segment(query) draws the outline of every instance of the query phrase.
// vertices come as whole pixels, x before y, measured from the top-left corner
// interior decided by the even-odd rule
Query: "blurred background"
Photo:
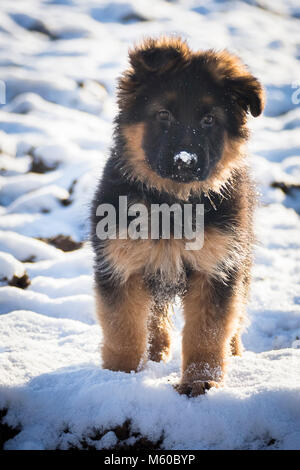
[[[169,443],[180,448],[271,448],[287,448],[300,445],[299,426],[295,409],[299,410],[300,332],[300,63],[300,0],[117,0],[1,0],[0,7],[0,365],[0,420],[5,415],[10,430],[6,439],[8,448],[67,448],[70,442],[80,448],[81,436],[92,423],[100,422],[108,428],[124,422],[124,409],[130,418],[153,441],[164,431]],[[127,65],[127,49],[146,36],[181,35],[193,49],[224,48],[239,55],[265,87],[267,99],[264,115],[256,119],[248,117],[252,135],[249,144],[249,161],[258,184],[260,204],[256,217],[256,231],[259,243],[256,250],[248,328],[243,338],[247,352],[243,359],[234,359],[228,378],[228,387],[209,413],[197,402],[188,408],[174,396],[169,380],[178,376],[180,369],[180,332],[175,334],[172,361],[167,365],[149,365],[141,379],[118,377],[107,371],[99,371],[100,356],[97,350],[101,332],[94,318],[92,271],[92,256],[87,242],[89,205],[112,141],[112,120],[116,113],[115,96],[116,78]],[[113,411],[110,415],[110,401],[114,392],[117,396]],[[148,413],[146,417],[136,412],[136,402]],[[181,322],[178,307],[174,325],[180,330]],[[169,407],[167,415],[160,396],[165,396]],[[112,445],[117,442],[111,434],[105,442]],[[195,412],[199,415],[198,425],[191,420]],[[74,407],[86,410],[85,414],[74,412]],[[214,434],[207,433],[211,421]],[[154,388],[164,395],[155,396]],[[19,424],[25,431],[18,434]],[[66,422],[68,431],[63,431]]]

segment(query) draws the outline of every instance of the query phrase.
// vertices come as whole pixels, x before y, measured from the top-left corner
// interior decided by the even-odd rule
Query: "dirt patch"
[[[32,156],[32,161],[30,166],[29,171],[35,173],[42,174],[55,170],[58,166],[58,162],[54,163],[53,165],[49,165],[47,164],[41,159],[35,156],[30,155]]]
[[[7,409],[4,409],[0,410],[0,450],[3,450],[3,445],[4,447],[5,442],[11,439],[17,435],[20,431],[22,429],[18,428],[14,428],[3,422],[8,410]]]
[[[27,273],[24,273],[24,275],[20,277],[14,275],[13,278],[7,283],[11,286],[17,287],[22,289],[26,289],[30,284],[30,279]]]
[[[136,12],[131,12],[121,17],[121,22],[124,23],[140,22],[144,22],[149,21],[149,19]]]
[[[96,444],[109,432],[114,432],[119,442],[115,446],[110,448],[110,450],[119,450],[123,451],[132,450],[160,450],[163,441],[163,437],[162,435],[158,441],[150,441],[147,437],[143,436],[139,433],[132,431],[132,425],[130,420],[126,420],[123,424],[112,429],[109,429],[102,432],[96,428],[94,430],[80,441],[79,446],[70,446],[68,450],[97,450]],[[69,429],[65,429],[64,432],[68,433]],[[127,441],[131,438],[133,443]]]
[[[294,190],[300,190],[300,184],[291,184],[283,182],[272,182],[271,185],[272,188],[278,188],[282,190],[286,195],[294,195],[292,194],[296,191]]]
[[[79,249],[83,246],[83,242],[78,242],[74,240],[69,236],[63,235],[56,235],[58,236],[47,238],[37,238],[40,240],[66,252],[74,251]]]
[[[32,255],[28,257],[22,260],[20,260],[24,263],[32,263],[36,262],[36,256],[34,255]]]

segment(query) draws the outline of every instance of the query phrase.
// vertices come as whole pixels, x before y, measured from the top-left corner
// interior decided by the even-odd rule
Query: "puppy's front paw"
[[[180,394],[184,394],[188,396],[189,397],[196,397],[196,396],[205,394],[211,387],[218,387],[219,383],[212,381],[195,380],[191,382],[182,382],[174,386],[175,390]]]

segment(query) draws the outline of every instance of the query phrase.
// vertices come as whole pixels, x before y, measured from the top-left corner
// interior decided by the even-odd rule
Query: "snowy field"
[[[117,448],[121,446],[151,447],[172,449],[300,449],[300,111],[300,0],[223,1],[219,0],[138,1],[64,0],[0,0],[0,97],[6,92],[6,103],[0,106],[0,401],[1,434],[5,449]],[[250,120],[252,138],[249,144],[251,162],[261,193],[261,204],[256,217],[257,245],[248,325],[243,337],[246,351],[242,358],[232,358],[224,388],[210,390],[207,395],[189,399],[176,393],[172,386],[180,375],[180,307],[175,308],[173,356],[168,364],[148,362],[144,372],[128,374],[102,370],[99,349],[101,331],[95,320],[92,287],[92,253],[87,243],[89,203],[111,144],[112,119],[115,113],[115,79],[127,63],[127,49],[136,39],[161,33],[181,34],[193,48],[226,48],[240,55],[267,89],[267,106],[263,117]]]

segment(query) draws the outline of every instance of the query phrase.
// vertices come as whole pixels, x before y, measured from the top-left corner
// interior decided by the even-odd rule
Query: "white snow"
[[[33,258],[36,261],[54,259],[58,258],[62,256],[61,250],[59,250],[39,240],[21,235],[11,231],[6,230],[4,231],[0,231],[0,251],[10,253],[14,255],[18,260],[23,261]]]
[[[181,162],[179,161],[186,163],[190,165],[192,162],[197,161],[197,156],[196,154],[192,154],[185,151],[182,151],[180,152],[174,156],[174,161],[177,162]]]
[[[7,103],[0,107],[0,409],[8,408],[4,421],[11,426],[20,428],[19,434],[5,443],[5,449],[46,449],[80,447],[82,440],[98,448],[113,448],[117,443],[115,428],[130,419],[132,430],[155,442],[162,438],[162,448],[170,449],[300,449],[300,190],[295,189],[286,194],[281,189],[270,187],[274,181],[300,185],[300,53],[299,2],[295,0],[261,0],[259,8],[254,1],[181,0],[170,2],[159,0],[71,0],[56,1],[28,0],[2,0],[0,10],[0,78],[5,82]],[[193,48],[227,48],[241,56],[267,89],[267,106],[263,117],[250,120],[252,135],[249,145],[251,163],[261,196],[261,205],[256,214],[257,244],[248,323],[243,339],[246,351],[242,358],[231,358],[224,388],[210,390],[206,396],[189,399],[176,393],[171,385],[179,379],[181,358],[180,350],[181,308],[175,307],[172,355],[168,364],[148,362],[143,372],[129,374],[102,370],[99,349],[101,330],[94,316],[92,255],[88,242],[75,252],[65,252],[38,239],[66,235],[79,242],[87,238],[89,204],[111,144],[112,120],[116,112],[115,97],[116,76],[127,66],[127,48],[146,35],[182,34]],[[8,281],[27,272],[31,283],[26,289],[10,286]],[[50,169],[41,175],[33,171],[39,160]],[[181,158],[192,161],[191,154],[180,152]],[[96,429],[101,438],[92,439]],[[136,437],[130,437],[127,443],[133,443]]]

